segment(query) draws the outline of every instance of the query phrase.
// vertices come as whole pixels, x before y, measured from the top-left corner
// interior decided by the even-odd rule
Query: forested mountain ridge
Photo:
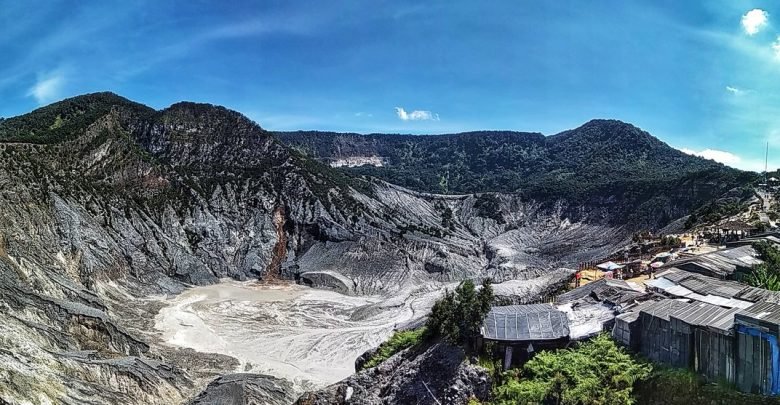
[[[504,131],[484,131],[442,135],[346,134],[327,132],[275,132],[276,136],[288,145],[308,155],[330,163],[353,157],[374,157],[382,164],[341,168],[350,172],[377,177],[418,191],[448,194],[482,193],[489,192],[520,193],[524,198],[551,203],[561,200],[609,210],[615,214],[611,220],[616,222],[637,221],[654,225],[662,225],[733,189],[748,185],[756,180],[755,174],[734,169],[716,162],[689,155],[671,147],[639,128],[616,120],[593,120],[579,127],[550,136],[535,133]]]

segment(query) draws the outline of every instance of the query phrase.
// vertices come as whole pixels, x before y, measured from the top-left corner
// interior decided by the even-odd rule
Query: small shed
[[[696,302],[690,304],[683,310],[670,314],[670,323],[672,355],[672,366],[696,369],[697,358],[696,338],[696,331],[706,327],[720,325],[724,321],[733,323],[734,314],[740,309],[728,309],[702,302]],[[723,352],[715,352],[718,357],[729,357],[733,368],[733,355]],[[698,351],[700,361],[703,355],[709,358],[710,353]]]
[[[640,348],[640,352],[653,362],[670,365],[682,363],[681,357],[685,357],[686,353],[681,353],[678,339],[672,339],[672,332],[670,323],[671,315],[689,309],[689,304],[685,302],[676,300],[664,300],[655,302],[640,310],[639,320],[641,329]]]
[[[694,370],[703,375],[710,381],[725,381],[731,384],[735,383],[736,373],[736,360],[734,346],[734,334],[733,330],[735,315],[741,308],[732,308],[723,311],[719,316],[711,319],[707,324],[695,329],[694,336],[694,345],[695,349],[694,360]]]
[[[504,368],[508,369],[513,362],[521,362],[525,360],[535,351],[541,348],[557,348],[565,346],[569,339],[569,332],[568,319],[565,313],[556,309],[551,304],[530,304],[528,305],[516,305],[493,307],[484,320],[481,332],[483,340],[497,342],[504,350]],[[523,349],[515,353],[514,347]]]
[[[640,311],[631,311],[616,316],[611,335],[616,342],[636,352],[640,350],[641,329],[639,320],[640,316]]]
[[[780,395],[780,349],[778,342],[780,335],[780,305],[767,302],[761,302],[739,312],[735,315],[736,351],[736,385],[741,391],[767,395]]]
[[[636,305],[627,312],[617,315],[611,333],[614,340],[624,346],[635,352],[640,352],[641,335],[640,310],[653,305],[655,301],[645,301]]]

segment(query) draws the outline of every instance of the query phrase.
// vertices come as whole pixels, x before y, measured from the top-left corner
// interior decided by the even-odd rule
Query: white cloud
[[[36,83],[28,90],[27,95],[35,98],[39,105],[46,104],[50,102],[59,100],[62,88],[65,82],[65,75],[60,71],[55,71],[38,77]]]
[[[742,16],[741,23],[745,32],[749,35],[754,35],[760,31],[763,27],[767,25],[768,21],[769,14],[765,11],[761,9],[754,9],[749,11]]]
[[[685,148],[681,149],[681,151],[687,154],[701,157],[703,158],[712,160],[734,167],[740,166],[742,159],[738,156],[730,152],[712,149],[705,149],[701,151],[696,151]]]
[[[405,111],[403,107],[395,107],[398,118],[404,121],[419,121],[428,120],[439,121],[439,117],[438,114],[435,114],[430,111],[420,110],[416,110],[409,112]]]
[[[772,43],[772,48],[774,55],[776,59],[780,60],[780,37],[779,35],[773,44]]]

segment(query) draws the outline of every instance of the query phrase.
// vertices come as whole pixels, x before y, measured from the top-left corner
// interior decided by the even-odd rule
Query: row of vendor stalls
[[[676,256],[669,252],[665,252],[654,256],[649,261],[635,260],[621,263],[617,263],[613,261],[607,261],[598,263],[591,267],[585,266],[580,270],[587,272],[589,268],[594,274],[589,276],[593,279],[607,278],[608,279],[627,279],[637,277],[643,274],[651,274],[664,265],[669,260]]]

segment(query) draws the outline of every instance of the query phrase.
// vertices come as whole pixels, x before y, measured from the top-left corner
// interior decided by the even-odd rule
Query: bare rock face
[[[288,381],[266,375],[241,373],[243,374],[229,374],[218,378],[213,381],[196,397],[186,404],[190,405],[284,405],[292,403],[295,399],[292,393],[292,386]]]
[[[361,371],[342,381],[318,391],[306,393],[297,400],[296,405],[357,404],[377,405],[382,404],[467,404],[470,398],[486,400],[489,394],[491,382],[487,371],[473,364],[469,364],[462,349],[443,343],[437,343],[418,350],[407,349],[391,357],[376,367]]]

